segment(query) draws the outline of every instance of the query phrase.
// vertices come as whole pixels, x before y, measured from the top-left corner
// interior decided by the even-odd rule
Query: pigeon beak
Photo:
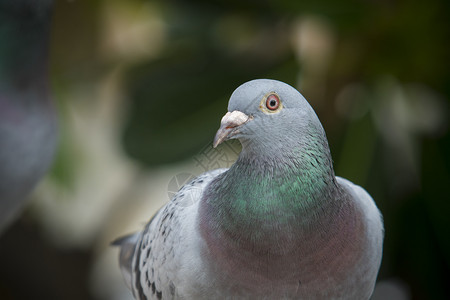
[[[213,146],[215,148],[224,141],[229,139],[238,132],[237,127],[244,124],[254,118],[239,111],[234,111],[232,112],[227,112],[222,119],[220,127],[216,134],[214,139]]]

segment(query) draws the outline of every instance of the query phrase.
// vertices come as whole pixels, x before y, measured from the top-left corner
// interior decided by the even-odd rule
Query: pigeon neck
[[[209,185],[200,207],[201,225],[207,231],[215,235],[246,243],[251,248],[263,249],[267,247],[276,247],[264,250],[280,253],[288,249],[281,249],[286,245],[296,246],[300,236],[309,235],[314,224],[328,218],[331,211],[328,207],[341,205],[335,201],[338,191],[329,153],[327,146],[323,152],[309,152],[304,149],[294,149],[281,155],[257,155],[246,150],[242,152],[236,163],[226,172],[222,174]]]

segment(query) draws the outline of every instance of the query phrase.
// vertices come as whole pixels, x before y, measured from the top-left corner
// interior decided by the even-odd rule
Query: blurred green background
[[[31,203],[20,219],[0,237],[0,299],[126,299],[130,297],[118,274],[117,249],[108,248],[109,241],[122,234],[139,229],[158,207],[168,200],[168,184],[173,177],[183,172],[196,175],[214,164],[199,165],[198,161],[204,160],[232,92],[240,83],[257,78],[278,79],[294,86],[308,99],[318,115],[328,136],[336,173],[366,188],[384,215],[386,233],[383,260],[374,299],[450,299],[450,145],[449,126],[450,72],[450,2],[446,0],[412,1],[391,0],[291,1],[212,0],[208,1],[138,0],[61,0],[55,2],[50,50],[50,77],[55,103],[58,108],[61,131],[59,151],[51,171],[32,195]]]

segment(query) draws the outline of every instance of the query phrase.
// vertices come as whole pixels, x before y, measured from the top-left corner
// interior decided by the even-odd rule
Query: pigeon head
[[[321,124],[314,111],[304,97],[294,88],[289,85],[279,81],[266,79],[256,79],[243,84],[234,91],[229,101],[227,114],[222,118],[220,127],[214,139],[214,148],[227,139],[239,139],[245,151],[260,154],[268,153],[272,154],[283,152],[298,151],[308,145],[318,144],[316,148],[328,148],[324,131]]]

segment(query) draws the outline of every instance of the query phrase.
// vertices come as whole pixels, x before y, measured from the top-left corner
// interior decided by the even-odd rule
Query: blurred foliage
[[[450,1],[364,0],[321,1],[267,0],[262,1],[210,0],[181,1],[167,0],[77,0],[73,1],[56,1],[52,37],[51,72],[55,98],[61,108],[63,130],[66,126],[64,119],[70,114],[69,104],[76,101],[88,108],[84,110],[85,115],[99,107],[98,88],[113,74],[118,74],[118,92],[124,100],[119,109],[120,113],[114,124],[123,152],[139,166],[150,169],[190,158],[211,142],[232,91],[241,83],[256,78],[274,78],[288,83],[299,89],[315,109],[327,132],[337,174],[365,187],[373,197],[384,216],[386,232],[384,254],[379,280],[398,279],[405,283],[413,299],[450,299],[450,293],[450,203],[449,199],[450,169],[449,103],[450,95]],[[74,181],[83,155],[74,132],[68,129],[62,132],[62,145],[53,176],[63,182]],[[110,98],[102,101],[114,103]]]

